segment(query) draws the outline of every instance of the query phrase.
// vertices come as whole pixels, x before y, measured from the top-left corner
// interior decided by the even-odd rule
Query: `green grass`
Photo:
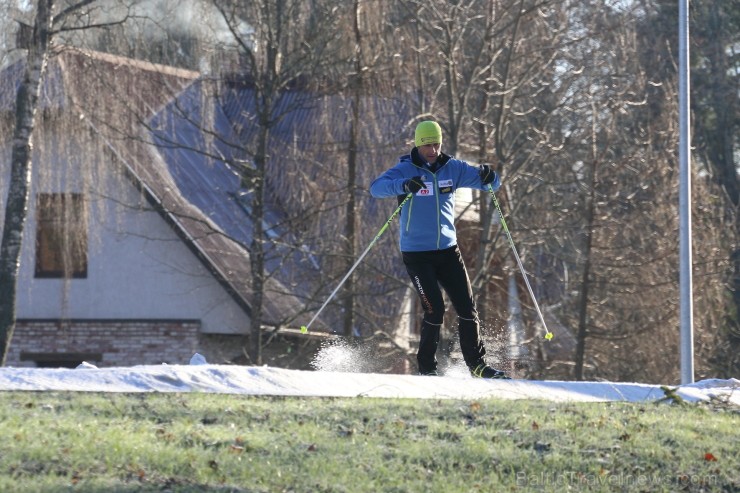
[[[370,492],[635,491],[736,491],[740,490],[739,417],[736,410],[711,408],[705,405],[676,405],[648,403],[556,404],[542,401],[369,399],[278,398],[209,394],[129,394],[0,392],[0,490],[4,492],[311,492]]]

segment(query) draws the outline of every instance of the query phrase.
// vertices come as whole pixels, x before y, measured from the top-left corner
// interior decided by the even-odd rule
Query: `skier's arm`
[[[408,178],[403,176],[403,175],[397,166],[386,171],[373,181],[370,186],[370,192],[373,197],[378,198],[395,197],[404,194],[404,183]]]
[[[461,188],[472,188],[485,191],[488,191],[488,185],[483,185],[483,176],[480,167],[476,167],[464,161],[458,161],[460,164],[460,175],[458,187]],[[501,187],[501,182],[499,174],[495,172],[495,178],[490,184],[495,192]],[[491,168],[490,172],[494,172]]]

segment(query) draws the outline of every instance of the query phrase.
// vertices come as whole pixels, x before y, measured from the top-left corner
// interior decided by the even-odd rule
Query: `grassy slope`
[[[129,492],[152,491],[191,492],[216,491],[273,492],[381,492],[618,491],[738,491],[740,487],[739,417],[736,411],[712,409],[704,405],[632,404],[628,403],[556,404],[540,401],[275,398],[206,394],[119,394],[1,392],[0,401],[0,492]]]

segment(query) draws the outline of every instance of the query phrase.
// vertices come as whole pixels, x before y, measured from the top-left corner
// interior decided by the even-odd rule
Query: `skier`
[[[410,193],[414,195],[403,208],[400,217],[400,247],[402,258],[413,285],[419,296],[424,312],[417,355],[418,369],[420,375],[438,375],[436,351],[438,347],[445,306],[440,286],[446,291],[458,315],[458,331],[461,350],[466,364],[474,378],[509,378],[504,372],[488,366],[484,359],[486,351],[479,333],[479,320],[470,282],[457,241],[454,223],[454,195],[457,188],[471,188],[486,190],[489,184],[496,190],[500,187],[500,178],[487,164],[476,167],[441,152],[442,134],[440,125],[434,121],[421,121],[415,129],[415,145],[410,154],[402,156],[397,164],[377,177],[370,186],[371,195],[376,198],[398,197],[400,202]]]

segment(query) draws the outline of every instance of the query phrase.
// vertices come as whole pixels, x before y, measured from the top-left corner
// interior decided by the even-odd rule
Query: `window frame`
[[[88,242],[87,219],[85,211],[85,196],[80,193],[38,193],[36,199],[36,228],[34,277],[42,279],[85,279],[88,275]],[[73,228],[79,228],[77,237],[72,237]]]

